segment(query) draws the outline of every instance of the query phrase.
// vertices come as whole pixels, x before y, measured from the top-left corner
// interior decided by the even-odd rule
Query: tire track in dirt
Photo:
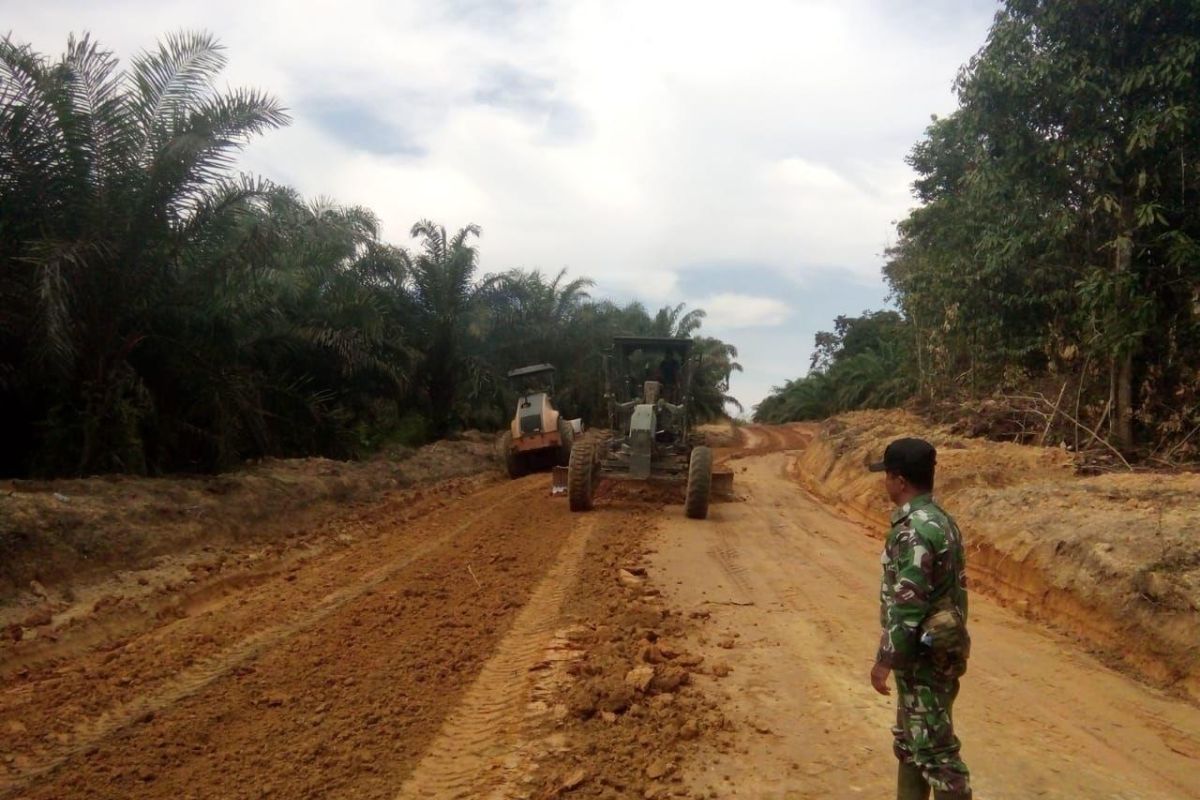
[[[716,563],[732,584],[733,593],[737,596],[730,598],[729,602],[744,605],[748,605],[754,602],[754,592],[752,584],[747,578],[745,566],[740,563],[736,546],[725,527],[720,527],[718,535],[718,545],[708,550],[708,554]]]
[[[802,562],[810,569],[820,569],[831,581],[814,581],[800,572],[794,573],[780,569],[758,571],[753,578],[772,599],[767,605],[776,605],[788,611],[788,628],[804,627],[810,630],[806,638],[814,642],[833,643],[846,634],[846,623],[827,613],[829,589],[867,595],[874,589],[833,562],[836,545],[814,525],[802,525],[791,519],[779,504],[759,502],[750,507],[751,514],[770,535],[779,564]],[[869,712],[871,703],[856,696],[847,680],[854,667],[843,655],[826,647],[814,649],[794,673],[804,687],[808,725],[829,735],[848,731],[863,714]],[[835,783],[826,783],[830,774],[835,782],[838,770],[854,773],[861,771],[876,757],[868,747],[843,753],[839,761],[818,757],[805,767],[809,781],[820,781],[821,792],[832,791]]]
[[[803,449],[813,437],[813,426],[804,422],[804,424],[781,426],[743,425],[738,427],[738,444],[731,454],[735,458],[781,451]]]
[[[561,627],[560,614],[566,595],[576,583],[582,559],[596,522],[594,514],[581,517],[569,534],[571,538],[515,620],[512,628],[492,656],[396,797],[401,798],[435,797],[439,798],[508,797],[521,774],[529,771],[535,758],[524,740],[529,729],[551,712],[544,702],[531,701],[534,695],[548,695],[546,681],[530,677],[536,673],[548,671],[578,654],[564,635],[555,633]]]
[[[0,780],[0,796],[6,796],[57,770],[73,758],[93,750],[99,742],[199,692],[279,643],[319,622],[379,586],[416,561],[439,549],[503,508],[526,501],[540,490],[539,484],[530,483],[513,491],[496,505],[487,505],[456,526],[431,539],[424,540],[400,557],[362,575],[354,584],[328,594],[302,615],[286,623],[260,630],[185,670],[153,691],[77,724],[70,744],[54,751],[24,768],[19,774]]]

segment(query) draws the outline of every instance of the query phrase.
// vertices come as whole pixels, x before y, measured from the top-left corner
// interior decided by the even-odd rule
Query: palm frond
[[[136,131],[135,123],[128,113],[123,92],[124,80],[116,57],[86,36],[79,39],[70,37],[61,65],[63,92],[68,105],[60,116],[68,121],[66,133],[70,147],[82,160],[87,173],[86,186],[94,193],[101,193],[130,166],[126,163]]]
[[[77,346],[74,322],[75,287],[78,282],[78,275],[88,268],[88,256],[104,256],[104,245],[96,242],[67,241],[63,242],[44,240],[31,247],[29,254],[21,259],[36,271],[36,315],[38,320],[39,338],[37,347],[43,363],[59,373],[68,374],[77,353]]]
[[[60,205],[66,187],[58,180],[66,146],[54,101],[54,87],[43,58],[24,45],[18,45],[7,38],[0,40],[0,192],[18,192],[35,198],[47,206]]]
[[[216,77],[226,66],[227,60],[218,41],[210,33],[182,31],[165,37],[155,50],[143,51],[133,59],[131,76],[132,90],[127,94],[133,112],[139,120],[143,144],[140,164],[149,165],[155,151],[186,118],[187,111],[210,91]]]

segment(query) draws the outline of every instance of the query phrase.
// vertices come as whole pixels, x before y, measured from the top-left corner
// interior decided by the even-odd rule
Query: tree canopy
[[[1199,423],[1200,379],[1200,213],[1196,202],[1200,187],[1200,6],[1187,0],[1098,0],[1089,3],[1007,0],[997,14],[984,46],[963,68],[956,82],[958,108],[951,116],[934,119],[909,156],[918,206],[899,226],[899,240],[889,253],[883,272],[903,321],[889,373],[906,373],[915,393],[928,398],[1026,388],[1071,386],[1079,396],[1079,413],[1128,451],[1185,436]],[[814,375],[831,375],[830,355],[819,338]]]

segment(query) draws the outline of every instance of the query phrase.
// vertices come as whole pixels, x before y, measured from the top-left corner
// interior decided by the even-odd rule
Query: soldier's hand
[[[873,687],[879,694],[887,696],[892,692],[887,680],[890,673],[890,668],[884,664],[876,663],[873,667],[870,674],[871,683]]]

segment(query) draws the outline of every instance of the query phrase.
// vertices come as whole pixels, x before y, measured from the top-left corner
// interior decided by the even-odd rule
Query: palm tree
[[[288,189],[232,172],[233,158],[248,140],[289,120],[276,100],[256,90],[218,90],[213,86],[226,61],[222,47],[207,33],[181,33],[136,56],[127,70],[88,37],[71,38],[62,57],[53,61],[10,39],[0,40],[0,417],[5,423],[0,474],[221,469],[260,454],[352,456],[395,435],[414,439],[444,433],[454,424],[498,425],[503,417],[498,376],[519,362],[550,360],[557,364],[572,414],[596,415],[603,406],[602,353],[615,333],[694,336],[704,312],[671,305],[651,316],[640,303],[592,302],[588,279],[518,270],[478,279],[474,224],[451,235],[428,220],[412,226],[419,245],[413,255],[379,240],[379,222],[369,210],[320,199],[310,202]],[[707,409],[721,410],[737,351],[714,340],[699,340],[707,361],[699,382]]]
[[[505,386],[504,375],[509,369],[537,362],[550,362],[558,368],[558,403],[573,414],[580,409],[580,389],[587,381],[586,369],[598,367],[589,356],[597,349],[596,330],[585,310],[592,307],[587,290],[595,284],[588,278],[569,279],[565,268],[551,278],[536,270],[513,269],[493,277],[487,292],[485,333],[477,343],[481,360],[491,368],[493,392],[472,397],[473,418],[478,423],[485,422],[484,408],[496,407],[501,420],[511,413],[512,392]]]
[[[695,354],[698,365],[692,388],[692,398],[695,418],[700,422],[725,417],[727,406],[733,405],[740,413],[743,409],[742,404],[729,392],[732,373],[744,371],[742,365],[736,361],[738,354],[737,348],[716,338],[708,337],[695,337]]]
[[[491,321],[488,339],[501,366],[522,366],[516,361],[527,362],[532,358],[551,361],[568,346],[563,334],[570,334],[573,322],[589,298],[587,291],[595,282],[585,278],[567,280],[567,270],[563,269],[550,281],[540,271],[514,269],[491,278],[487,301]]]
[[[674,306],[665,306],[658,311],[651,322],[652,335],[680,338],[686,338],[692,336],[702,325],[703,320],[706,316],[706,312],[701,309],[686,310],[686,303],[681,303]]]
[[[0,219],[0,254],[4,276],[0,291],[5,320],[1,327],[4,411],[16,410],[29,431],[37,424],[52,426],[58,450],[72,452],[75,470],[145,467],[139,426],[152,412],[153,400],[135,363],[137,350],[160,332],[147,324],[149,313],[167,302],[189,250],[211,244],[211,237],[261,200],[264,188],[259,182],[227,178],[234,154],[252,137],[289,121],[278,101],[256,90],[215,91],[213,81],[227,63],[221,47],[208,33],[183,33],[167,37],[157,49],[138,54],[128,72],[119,71],[117,59],[86,36],[69,38],[66,53],[55,63],[8,39],[0,40]]]
[[[476,282],[477,250],[468,241],[482,232],[476,224],[468,224],[449,238],[444,227],[423,219],[412,226],[411,236],[422,240],[420,252],[412,259],[411,276],[414,297],[420,309],[420,340],[423,352],[423,382],[434,434],[445,434],[460,411],[457,407],[460,386],[465,382],[469,385],[487,377],[486,372],[470,356],[471,322],[473,313],[496,279]]]
[[[550,281],[539,271],[514,269],[497,276],[494,286],[493,298],[503,312],[528,324],[533,324],[546,328],[566,323],[578,309],[581,304],[589,299],[588,289],[594,286],[594,281],[586,278],[566,279],[568,270],[564,268]]]

